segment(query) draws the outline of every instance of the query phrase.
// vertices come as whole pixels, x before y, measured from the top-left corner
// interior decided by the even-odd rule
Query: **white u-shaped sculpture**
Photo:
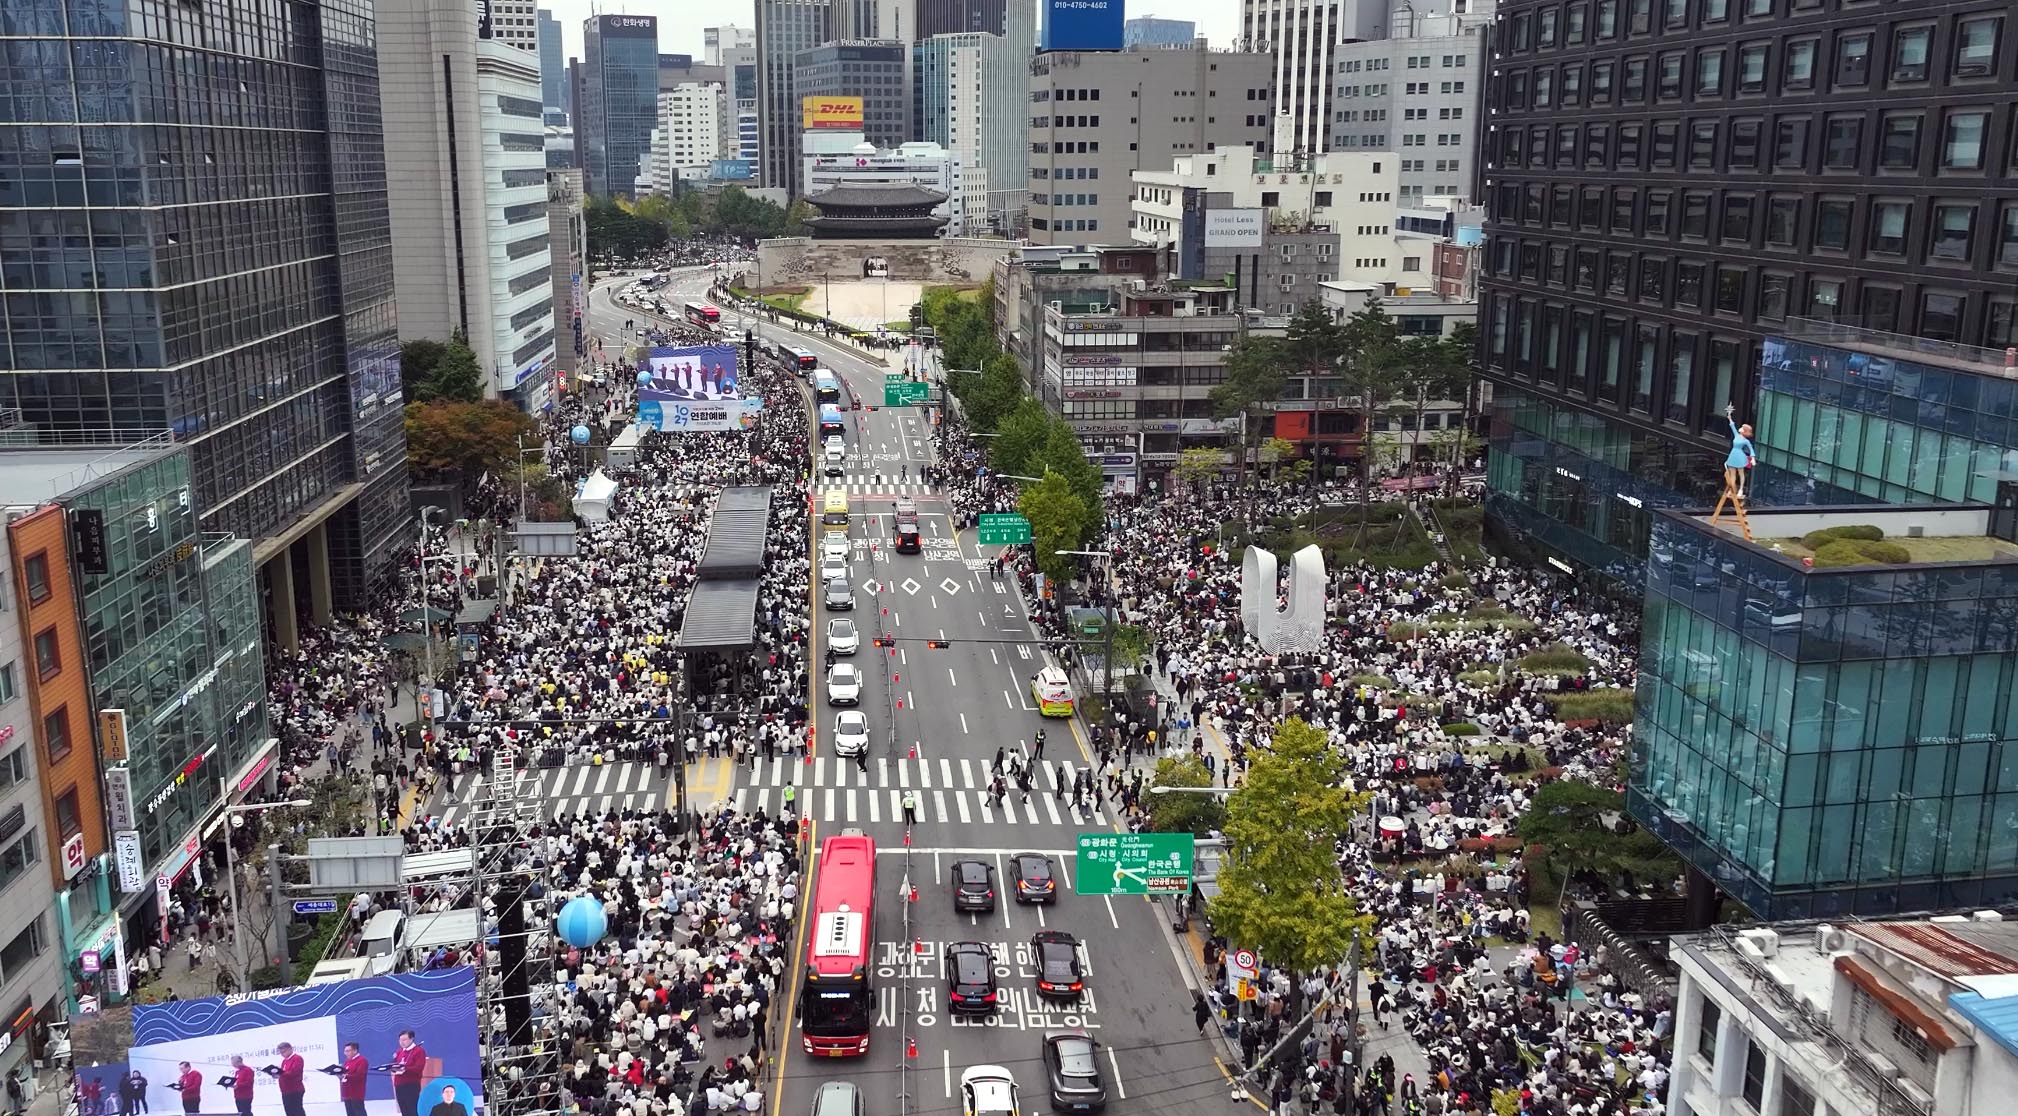
[[[1314,652],[1320,648],[1327,609],[1325,565],[1321,548],[1312,544],[1292,554],[1287,592],[1279,595],[1278,560],[1270,550],[1250,545],[1243,556],[1241,617],[1246,630],[1271,654],[1290,652]],[[1277,608],[1278,595],[1287,597],[1287,607]]]

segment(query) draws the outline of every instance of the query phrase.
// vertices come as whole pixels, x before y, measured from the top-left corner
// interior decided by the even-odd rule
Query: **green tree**
[[[1408,379],[1396,325],[1374,294],[1369,294],[1363,307],[1342,324],[1337,365],[1344,391],[1358,398],[1366,454],[1362,460],[1361,523],[1370,519],[1371,491],[1374,479],[1373,436],[1375,415],[1396,397]]]
[[[401,376],[403,393],[409,401],[417,398],[439,363],[445,350],[444,343],[433,339],[417,338],[401,343]]]
[[[1024,395],[1010,412],[997,424],[996,437],[988,440],[988,458],[991,469],[999,473],[1037,475],[1037,462],[1041,460],[1054,419],[1034,396]]]
[[[1353,818],[1365,808],[1369,796],[1344,791],[1345,762],[1323,732],[1294,717],[1278,726],[1270,747],[1257,753],[1244,782],[1227,800],[1225,825],[1229,849],[1219,877],[1220,895],[1209,903],[1212,922],[1234,945],[1256,948],[1269,962],[1303,972],[1347,959],[1355,931],[1365,933],[1372,921],[1359,913],[1335,860],[1335,843],[1349,832]]]
[[[1463,400],[1470,381],[1470,363],[1443,337],[1412,337],[1400,342],[1405,381],[1401,390],[1410,405],[1418,438],[1422,437],[1424,422],[1429,403],[1442,400]],[[1412,453],[1412,446],[1404,453]]]
[[[1447,478],[1447,495],[1455,496],[1458,474],[1462,469],[1475,439],[1470,437],[1474,418],[1473,412],[1478,398],[1479,338],[1475,322],[1465,321],[1454,326],[1450,335],[1444,339],[1451,360],[1463,367],[1465,380],[1462,390],[1461,435],[1451,439],[1451,470]]]
[[[484,398],[485,377],[463,335],[458,330],[444,346],[441,358],[424,384],[418,399],[423,402],[476,402]]]
[[[1531,846],[1540,846],[1539,855],[1528,858],[1538,869],[1537,883],[1545,893],[1549,886],[1560,888],[1569,873],[1588,870],[1609,878],[1628,871],[1640,879],[1663,878],[1673,873],[1679,862],[1654,834],[1633,824],[1625,813],[1624,794],[1579,780],[1557,779],[1539,786],[1517,825],[1518,836]]]
[[[1061,418],[1054,418],[1050,421],[1045,443],[1039,461],[1046,472],[1054,471],[1064,476],[1074,492],[1091,511],[1087,526],[1089,530],[1098,528],[1103,501],[1103,475],[1100,467],[1089,460],[1076,433],[1068,422]],[[1082,532],[1081,541],[1092,536]]]
[[[1261,433],[1260,415],[1280,399],[1286,382],[1287,353],[1283,339],[1246,335],[1237,339],[1229,346],[1224,358],[1225,378],[1211,389],[1209,398],[1215,417],[1223,419],[1237,417],[1241,419],[1237,463],[1242,479],[1246,477],[1250,446]]]
[[[637,258],[666,243],[670,235],[666,229],[643,218],[609,198],[589,198],[583,209],[591,257]]]
[[[1071,555],[1060,555],[1057,551],[1076,549],[1087,528],[1089,510],[1064,475],[1048,470],[1039,482],[1024,485],[1018,505],[1019,509],[1030,521],[1036,562],[1040,571],[1056,584],[1069,581],[1077,570],[1077,559]]]
[[[492,400],[480,402],[413,402],[404,409],[410,471],[425,479],[459,479],[472,482],[485,471],[502,474],[516,462],[520,437],[533,435],[537,428],[531,417],[506,402]]]
[[[1223,826],[1226,810],[1222,796],[1186,793],[1149,793],[1145,797],[1150,829],[1157,832],[1187,832],[1202,837]],[[1179,757],[1166,757],[1158,760],[1150,782],[1151,786],[1180,787],[1211,787],[1215,785],[1213,773],[1199,757],[1187,754]]]
[[[1280,477],[1285,466],[1296,456],[1296,445],[1287,439],[1271,436],[1260,443],[1256,458],[1260,463],[1268,466],[1271,477]]]
[[[1175,477],[1195,493],[1201,492],[1205,483],[1220,473],[1226,463],[1226,456],[1221,451],[1205,447],[1193,447],[1181,451],[1175,470]]]
[[[970,396],[962,398],[967,407],[967,416],[972,426],[982,432],[995,432],[1002,420],[1015,410],[1024,394],[1022,374],[1014,358],[1008,354],[997,351],[985,359],[978,382]],[[976,380],[971,376],[963,379]]]

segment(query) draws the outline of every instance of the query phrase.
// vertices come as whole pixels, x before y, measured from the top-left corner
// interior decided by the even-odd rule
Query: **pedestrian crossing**
[[[877,474],[854,474],[841,477],[822,477],[813,483],[820,492],[842,489],[852,496],[925,496],[933,494],[933,486],[917,479],[915,467],[911,479],[901,478],[894,468],[880,479]]]
[[[791,808],[823,822],[854,824],[904,821],[902,799],[907,790],[916,794],[918,824],[1110,826],[1118,816],[1118,804],[1096,797],[1087,808],[1072,799],[1071,787],[1081,767],[1068,761],[1064,764],[1062,796],[1059,765],[1036,761],[1027,802],[1013,779],[1007,780],[1009,791],[1004,802],[991,803],[987,789],[992,774],[987,759],[911,759],[871,758],[864,769],[857,760],[818,755],[810,764],[797,758],[757,759],[744,771],[731,799],[738,810],[779,814],[787,807],[786,788],[792,787]]]
[[[599,814],[611,810],[651,810],[673,806],[669,773],[662,773],[649,763],[580,764],[518,772],[514,798],[535,800],[543,816],[554,818],[585,812]],[[434,806],[435,815],[444,824],[464,824],[470,820],[488,774],[466,772],[452,780],[447,791]]]

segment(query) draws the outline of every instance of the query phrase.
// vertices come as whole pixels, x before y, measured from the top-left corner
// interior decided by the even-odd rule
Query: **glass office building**
[[[640,158],[649,152],[651,131],[657,126],[658,63],[657,22],[654,16],[598,15],[585,20],[580,101],[576,107],[575,128],[588,195],[632,197],[640,167]]]
[[[2018,547],[1989,537],[1990,508],[1946,505],[1754,512],[1750,523],[1758,545],[1689,513],[1661,510],[1652,519],[1628,809],[1716,885],[1765,920],[2006,905],[2018,896]],[[1823,526],[1871,524],[1916,549],[1909,563],[1812,569],[1775,546]]]
[[[1889,503],[1997,501],[2003,476],[2018,476],[2018,383],[2004,367],[2004,353],[1920,341],[1824,323],[1803,323],[1786,336],[1769,336],[1763,344],[1756,430],[1759,463],[1798,476],[1817,504],[1876,499]]]

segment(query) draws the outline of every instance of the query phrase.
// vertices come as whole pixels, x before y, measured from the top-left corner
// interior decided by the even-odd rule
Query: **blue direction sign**
[[[337,910],[338,905],[336,899],[305,899],[293,901],[292,906],[293,912],[298,915],[313,915],[333,913]]]

